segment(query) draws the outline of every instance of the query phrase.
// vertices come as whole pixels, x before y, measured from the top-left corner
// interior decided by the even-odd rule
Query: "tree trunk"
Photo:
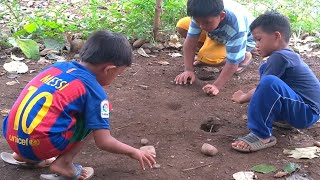
[[[156,0],[155,11],[154,24],[153,28],[153,32],[154,40],[157,41],[157,38],[159,30],[160,23],[160,19],[162,8],[162,0]]]

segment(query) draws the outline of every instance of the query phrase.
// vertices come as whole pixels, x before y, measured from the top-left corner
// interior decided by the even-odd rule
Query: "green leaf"
[[[24,29],[29,33],[33,33],[37,28],[37,24],[34,22],[29,24],[28,24],[24,26]]]
[[[266,164],[259,164],[261,165],[257,165],[251,168],[251,170],[255,171],[256,172],[262,173],[264,174],[276,171],[277,169],[275,166]]]
[[[17,37],[27,34],[26,30],[24,29],[20,29],[22,30],[19,30],[14,33],[13,32],[13,36]]]
[[[290,174],[290,173],[294,172],[301,167],[300,166],[300,165],[293,163],[289,162],[291,163],[289,163],[282,168],[282,169]]]
[[[44,42],[45,47],[50,49],[59,50],[57,51],[64,49],[62,48],[66,45],[65,44],[64,40],[53,39],[53,38],[48,37],[43,40]]]
[[[37,42],[34,41],[30,39],[16,39],[16,43],[17,42],[19,48],[20,48],[27,58],[32,59],[39,59],[40,57],[39,51],[39,47],[37,43]]]
[[[11,37],[8,38],[8,44],[9,42],[12,46],[17,47],[18,47],[18,45],[15,38]]]

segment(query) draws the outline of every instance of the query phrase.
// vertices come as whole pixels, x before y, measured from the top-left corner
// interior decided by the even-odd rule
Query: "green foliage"
[[[245,0],[247,1],[235,0],[247,6],[250,11],[256,16],[260,15],[267,10],[275,10],[287,16],[290,20],[293,31],[300,33],[303,32],[307,32],[312,33],[316,31],[320,32],[320,1],[318,0],[263,0],[265,1],[257,0]]]
[[[267,164],[260,164],[258,165],[257,165],[251,168],[251,170],[257,172],[265,174],[268,173],[276,171],[277,169],[275,166]]]
[[[71,3],[62,3],[57,0],[49,1],[45,1],[49,4],[49,8],[42,8],[28,13],[24,12],[19,0],[9,0],[11,1],[0,0],[1,5],[6,9],[0,13],[1,18],[8,14],[11,18],[6,25],[12,33],[8,35],[17,39],[32,39],[38,42],[45,42],[46,45],[61,49],[65,41],[64,32],[81,32],[85,39],[92,31],[106,29],[125,34],[131,39],[142,38],[152,40],[153,27],[155,10],[155,4],[156,0],[114,0],[110,1],[100,0],[88,0],[73,4]],[[293,30],[300,33],[307,32],[312,33],[320,30],[320,0],[279,0],[248,0],[244,1],[236,0],[245,5],[255,16],[257,16],[267,10],[274,9],[288,16],[292,24]],[[186,16],[186,8],[187,0],[163,0],[162,5],[162,9],[160,31],[166,33],[174,33],[176,22],[181,18]]]
[[[285,165],[282,169],[286,172],[288,172],[290,175],[293,171],[294,172],[298,169],[300,169],[300,165],[297,165],[299,164],[289,162],[289,163]]]
[[[40,58],[39,51],[39,47],[37,43],[37,42],[34,41],[30,39],[16,39],[16,41],[18,45],[22,51],[26,56],[27,58],[34,59],[38,60]]]

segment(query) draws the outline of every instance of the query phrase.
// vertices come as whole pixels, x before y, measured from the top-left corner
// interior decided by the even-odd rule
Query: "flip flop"
[[[277,141],[276,137],[272,136],[270,137],[270,141],[268,143],[264,143],[260,141],[260,140],[257,136],[252,133],[249,133],[249,134],[243,137],[238,138],[236,141],[242,141],[248,144],[251,147],[248,149],[243,149],[235,147],[232,146],[232,148],[238,151],[243,152],[252,152],[268,148],[274,146],[277,142]]]
[[[234,73],[236,74],[237,74],[237,75],[241,73],[253,62],[253,58],[251,58],[246,64],[242,64],[240,63],[238,67],[238,68],[242,68]]]
[[[13,158],[12,153],[2,152],[1,153],[1,159],[5,162],[9,164],[15,165],[26,168],[42,168],[47,167],[51,164],[46,163],[46,161],[44,160],[39,162],[31,163],[24,162],[18,161]]]
[[[79,177],[81,173],[81,170],[84,169],[87,171],[87,177],[84,178],[84,180],[90,179],[94,174],[94,169],[91,167],[82,167],[82,166],[78,164],[74,164],[74,168],[75,166],[76,171],[74,176],[70,178],[55,174],[41,174],[40,177],[41,180],[77,180]]]

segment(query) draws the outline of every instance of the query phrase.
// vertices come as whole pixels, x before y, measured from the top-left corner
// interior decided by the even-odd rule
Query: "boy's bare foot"
[[[50,170],[54,173],[59,175],[62,176],[70,178],[74,177],[76,175],[77,171],[73,163],[72,162],[68,162],[64,161],[64,159],[58,157],[50,166]],[[81,170],[80,176],[79,174],[78,180],[81,180],[86,178],[88,173],[83,167]]]
[[[240,63],[238,68],[236,72],[236,74],[240,74],[242,72],[250,65],[253,59],[252,58],[252,54],[250,52],[246,52],[245,55],[245,59]]]

